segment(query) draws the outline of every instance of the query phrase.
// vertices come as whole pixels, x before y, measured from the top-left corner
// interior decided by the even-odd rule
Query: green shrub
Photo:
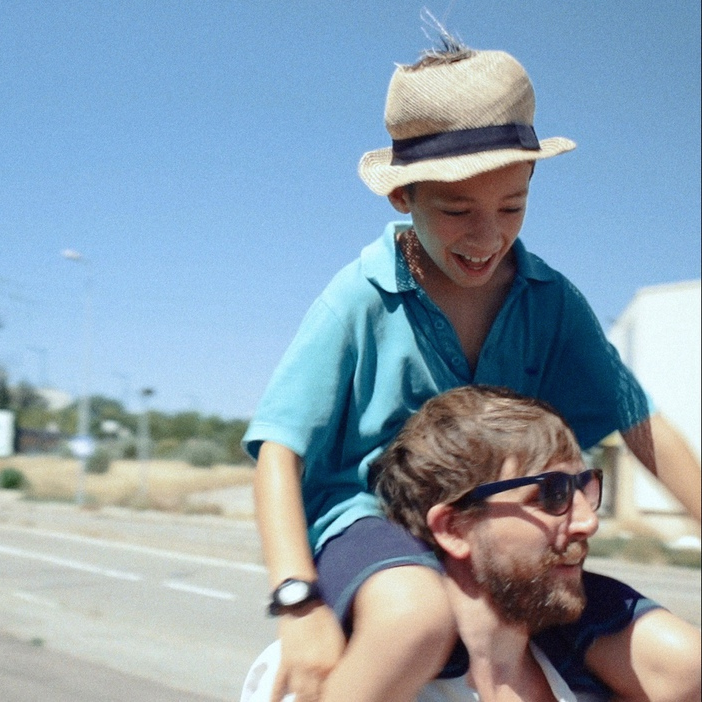
[[[19,470],[11,467],[7,467],[0,472],[0,488],[18,490],[26,486],[27,482],[26,478],[23,473]]]
[[[124,459],[132,460],[138,458],[138,448],[136,440],[131,437],[120,439],[115,443],[115,452],[113,456],[115,460]]]
[[[112,438],[100,441],[97,451],[107,454],[111,461],[121,460],[127,458],[134,458],[136,454],[135,444],[133,438]]]
[[[190,439],[184,443],[183,454],[186,461],[191,465],[195,467],[210,467],[217,463],[221,463],[226,461],[226,450],[221,446],[213,441],[205,439]]]
[[[248,426],[246,422],[240,421],[234,421],[231,425],[225,436],[225,444],[227,452],[227,457],[230,462],[234,464],[249,464],[253,465],[253,461],[246,453],[241,446],[241,440]]]
[[[92,474],[103,474],[108,473],[112,459],[110,451],[101,447],[96,449],[94,453],[90,456],[86,462],[86,472]]]
[[[175,438],[164,438],[157,442],[154,449],[154,456],[158,458],[170,459],[177,458],[182,442]]]

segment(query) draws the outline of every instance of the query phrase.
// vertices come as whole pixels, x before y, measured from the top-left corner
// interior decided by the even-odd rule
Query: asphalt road
[[[21,642],[34,642],[38,648],[57,652],[157,682],[165,686],[223,700],[237,700],[246,672],[258,653],[275,637],[275,623],[264,615],[267,587],[253,523],[211,518],[187,518],[123,511],[85,512],[69,505],[16,504],[0,513],[0,630]],[[0,699],[9,702],[4,681],[0,676]],[[153,699],[150,695],[135,697],[130,690],[129,699]],[[85,699],[97,699],[86,692]]]
[[[256,656],[275,636],[275,623],[263,615],[267,589],[255,528],[250,521],[109,509],[88,512],[69,505],[8,502],[0,504],[0,700],[4,702],[83,700],[140,701],[238,700],[245,673]],[[589,558],[588,567],[625,580],[695,624],[700,625],[700,570],[648,567]]]

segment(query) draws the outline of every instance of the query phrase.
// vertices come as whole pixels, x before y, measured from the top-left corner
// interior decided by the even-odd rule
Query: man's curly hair
[[[432,506],[442,503],[451,503],[478,485],[502,479],[501,469],[506,458],[512,456],[517,459],[519,476],[540,472],[554,464],[581,459],[581,451],[576,439],[564,420],[552,407],[541,401],[523,396],[504,388],[474,385],[454,389],[427,401],[417,413],[411,417],[393,442],[373,465],[372,473],[375,477],[375,489],[388,516],[440,552],[426,521],[427,513]]]

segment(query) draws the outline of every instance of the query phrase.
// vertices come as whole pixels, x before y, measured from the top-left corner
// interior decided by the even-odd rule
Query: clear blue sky
[[[12,380],[51,385],[75,394],[81,391],[84,280],[91,275],[93,309],[92,390],[138,407],[136,391],[147,386],[157,390],[151,405],[167,412],[194,409],[228,418],[249,416],[309,304],[333,274],[379,234],[395,211],[360,182],[355,169],[362,152],[389,144],[382,119],[386,89],[395,62],[411,63],[428,44],[419,18],[422,5],[402,0],[297,1],[175,0],[2,0],[0,14],[0,361]],[[572,279],[584,292],[605,327],[620,314],[639,287],[700,277],[700,7],[697,1],[438,0],[427,7],[474,48],[509,50],[527,67],[537,91],[536,130],[541,137],[564,135],[578,141],[578,150],[538,166],[522,237],[530,248]],[[61,257],[64,248],[81,252],[85,265]]]

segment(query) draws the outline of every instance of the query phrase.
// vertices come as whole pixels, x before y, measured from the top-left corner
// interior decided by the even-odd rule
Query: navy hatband
[[[531,125],[514,123],[509,124],[445,132],[398,140],[393,140],[393,151],[392,165],[406,165],[424,160],[477,153],[487,151],[511,148],[517,148],[529,150],[540,150],[540,145],[534,129]]]

